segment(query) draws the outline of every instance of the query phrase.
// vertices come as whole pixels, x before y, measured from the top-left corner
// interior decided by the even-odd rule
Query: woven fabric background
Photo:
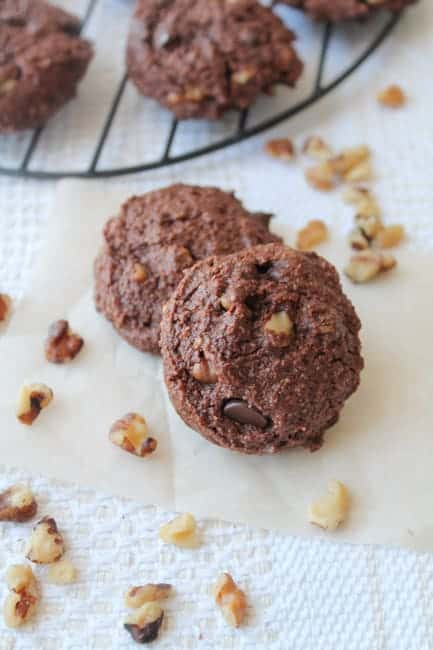
[[[124,613],[122,595],[127,586],[145,581],[172,582],[177,594],[168,602],[164,626],[155,648],[168,649],[376,650],[433,650],[433,557],[384,548],[360,547],[290,538],[273,533],[215,521],[199,522],[203,545],[193,552],[162,546],[156,529],[173,514],[89,491],[1,466],[0,488],[19,480],[30,482],[37,496],[41,514],[54,515],[65,534],[69,556],[80,570],[77,584],[63,587],[49,586],[44,579],[45,569],[36,569],[43,586],[42,606],[36,621],[18,633],[6,630],[0,622],[0,650],[123,650],[134,645],[122,627]],[[319,133],[338,147],[367,142],[374,150],[378,178],[375,187],[388,220],[406,224],[414,256],[419,247],[433,247],[433,185],[432,181],[433,135],[431,80],[433,5],[427,0],[407,15],[387,44],[345,86],[318,105],[272,133],[291,135],[300,143],[307,134]],[[260,153],[268,134],[237,148],[169,170],[109,182],[127,183],[135,193],[175,181],[214,183],[234,190],[256,209],[265,209],[268,192],[280,192],[281,202],[295,229],[309,218],[324,218],[332,228],[348,230],[351,211],[334,195],[317,194],[306,188],[299,166],[283,167]],[[54,183],[0,179],[0,288],[18,301],[27,292],[33,264],[45,235],[46,219],[55,189]],[[72,105],[57,119],[42,145],[39,163],[48,165],[65,141],[67,160],[76,165],[100,117],[97,110],[89,112],[86,132],[78,131]],[[218,572],[229,570],[247,593],[250,606],[247,625],[237,632],[226,628],[208,593]],[[131,132],[131,118],[139,101],[130,89],[130,101],[122,109],[109,153],[104,153],[104,164],[121,161],[149,143],[148,151],[158,151],[157,130],[136,122]],[[22,560],[22,546],[32,525],[0,524],[0,574],[11,563]],[[407,108],[392,113],[379,108],[374,100],[377,90],[390,82],[400,82],[411,98]],[[204,126],[188,124],[180,135],[190,143],[202,142]],[[6,138],[0,157],[13,157],[26,138]],[[104,98],[107,79],[99,74],[98,96]],[[126,2],[102,0],[101,7],[118,3],[118,11],[125,11]],[[167,120],[152,105],[148,110],[153,120]],[[215,135],[230,122],[230,116],[222,125],[210,127]],[[83,2],[62,2],[79,10]],[[7,596],[4,582],[0,582],[0,598]],[[88,27],[97,32],[99,15]],[[83,102],[91,89],[85,86]]]

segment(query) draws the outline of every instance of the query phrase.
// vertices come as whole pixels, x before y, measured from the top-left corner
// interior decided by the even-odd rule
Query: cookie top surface
[[[241,109],[249,107],[261,92],[268,92],[275,83],[294,85],[302,70],[302,65],[293,47],[294,35],[270,9],[264,7],[255,0],[139,0],[131,25],[127,55],[129,75],[143,95],[152,97],[173,111],[179,118],[198,117],[214,119],[230,108]]]
[[[78,83],[84,74],[93,53],[91,45],[79,36],[80,22],[78,18],[41,0],[0,0],[0,132],[8,132],[40,126],[67,101],[73,97]]]
[[[398,12],[417,1],[415,0],[277,0],[283,3],[300,8],[308,13],[314,18],[320,20],[329,20],[334,22],[358,18],[363,18],[378,10],[384,9]]]
[[[124,338],[140,350],[159,353],[160,320],[163,306],[182,277],[183,271],[199,260],[214,255],[225,255],[243,248],[274,241],[281,241],[268,230],[269,215],[248,213],[234,195],[215,188],[193,186],[178,184],[137,197],[133,197],[122,206],[119,216],[110,220],[104,230],[104,244],[95,266],[96,289],[95,294],[97,308],[109,319]]]
[[[272,244],[243,251],[224,258],[212,258],[198,263],[187,271],[164,310],[161,339],[165,378],[171,400],[184,421],[212,442],[229,449],[247,453],[274,453],[286,447],[302,446],[314,450],[321,446],[324,431],[335,422],[346,399],[356,390],[363,365],[359,336],[360,322],[352,305],[342,291],[338,275],[332,265],[314,253],[302,253],[279,244]]]

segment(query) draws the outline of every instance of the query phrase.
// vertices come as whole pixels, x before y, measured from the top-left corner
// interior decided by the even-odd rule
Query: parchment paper
[[[399,268],[395,273],[367,286],[354,286],[342,280],[363,321],[362,339],[366,366],[359,391],[348,402],[339,423],[327,434],[325,446],[314,454],[299,449],[273,457],[245,457],[217,448],[186,427],[172,409],[163,385],[160,359],[136,351],[123,342],[93,307],[91,267],[101,241],[101,229],[107,217],[116,213],[120,202],[130,195],[127,186],[110,191],[97,185],[69,181],[60,184],[50,222],[49,233],[34,274],[30,290],[15,312],[7,331],[0,338],[0,462],[8,464],[175,510],[192,512],[203,517],[216,517],[303,535],[327,535],[307,523],[306,510],[311,500],[323,493],[330,478],[338,478],[350,487],[353,502],[350,519],[332,538],[341,541],[396,544],[419,550],[433,550],[433,290],[433,263],[429,253],[399,249]],[[107,433],[114,420],[131,410],[143,413],[160,445],[154,458],[141,460],[116,448],[108,440]],[[58,367],[44,361],[43,344],[50,322],[65,317],[85,339],[85,348],[72,364]],[[15,407],[18,391],[24,380],[46,382],[55,391],[55,400],[30,429],[16,422]],[[319,251],[341,269],[349,253],[344,239],[334,238]],[[283,219],[277,217],[272,224],[281,235],[288,231]]]

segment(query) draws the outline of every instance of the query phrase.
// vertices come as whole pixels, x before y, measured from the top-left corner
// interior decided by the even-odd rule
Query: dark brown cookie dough
[[[104,230],[104,246],[95,264],[95,298],[97,309],[103,313],[125,339],[140,350],[158,353],[162,307],[177,285],[184,271],[198,260],[214,255],[225,255],[247,247],[281,240],[268,229],[269,215],[248,213],[234,195],[218,189],[178,184],[131,199],[123,205],[119,216],[110,220]]]
[[[188,270],[165,308],[161,328],[161,345],[166,383],[170,397],[177,411],[187,424],[217,445],[249,454],[274,453],[289,447],[303,446],[313,451],[321,446],[325,430],[337,421],[345,400],[356,390],[363,365],[359,336],[360,322],[351,303],[343,293],[337,273],[333,266],[315,253],[301,253],[277,243],[250,249],[220,259],[212,258],[198,263]]]
[[[294,35],[270,9],[262,6],[255,0],[139,0],[132,22],[127,51],[128,74],[142,94],[156,99],[175,113],[178,118],[218,118],[228,109],[243,109],[249,107],[260,93],[269,92],[274,84],[294,85],[302,70],[302,65],[293,48]]]
[[[76,17],[41,0],[0,0],[0,133],[4,133],[39,127],[45,123],[47,119],[75,95],[77,85],[85,73],[93,54],[92,46],[78,35],[80,23]]]
[[[417,0],[276,0],[275,5],[279,2],[302,9],[316,19],[321,20],[328,20],[334,22],[358,18],[364,18],[376,11],[383,9],[399,12]]]

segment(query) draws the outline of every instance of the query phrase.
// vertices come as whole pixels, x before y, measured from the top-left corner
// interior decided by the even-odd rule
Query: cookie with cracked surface
[[[111,321],[117,330],[129,343],[143,351],[158,353],[162,308],[181,278],[184,271],[197,261],[213,255],[225,255],[247,247],[281,240],[270,232],[268,226],[270,215],[249,213],[234,195],[215,188],[179,184],[129,199],[122,207],[119,215],[108,222],[104,230],[104,244],[95,264],[95,298],[97,309]]]
[[[78,83],[82,78],[93,55],[93,49],[89,42],[79,37],[80,22],[78,18],[42,0],[0,0],[0,134],[34,128],[41,126],[68,101],[74,97]]]
[[[302,446],[313,451],[322,445],[325,430],[337,421],[344,403],[358,386],[363,365],[359,338],[360,322],[352,304],[344,294],[335,267],[316,254],[300,252],[277,243],[253,248],[222,258],[212,258],[198,263],[186,272],[165,309],[161,326],[161,344],[166,385],[173,404],[184,421],[210,441],[228,449],[251,454],[275,453],[287,448]]]
[[[157,0],[139,0],[131,25],[127,51],[127,63],[129,76],[143,95],[152,97],[174,112],[179,119],[198,118],[217,119],[228,109],[244,109],[250,106],[261,92],[270,92],[275,84],[295,85],[303,67],[293,47],[294,35],[270,9],[264,7],[256,0]]]
[[[280,2],[303,10],[317,20],[326,20],[334,22],[342,21],[352,19],[360,19],[365,18],[374,12],[383,9],[397,12],[401,11],[406,7],[414,3],[417,0],[275,0],[274,4]]]

